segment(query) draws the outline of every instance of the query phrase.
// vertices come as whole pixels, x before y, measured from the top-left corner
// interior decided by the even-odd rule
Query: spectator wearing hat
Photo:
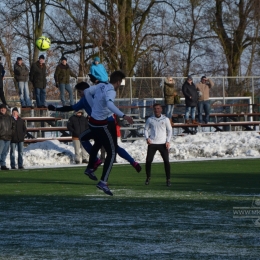
[[[81,161],[82,158],[82,163],[87,163],[87,153],[83,146],[82,145],[79,139],[80,134],[85,131],[88,127],[88,120],[84,115],[84,114],[83,110],[77,110],[69,119],[67,125],[68,130],[71,132],[72,136],[73,144],[75,152],[75,160],[76,164],[79,164]],[[81,149],[81,154],[80,152]]]
[[[16,147],[17,147],[18,153],[18,168],[20,169],[24,169],[23,164],[23,157],[24,139],[25,134],[26,136],[27,129],[24,120],[19,116],[19,112],[16,106],[12,110],[12,117],[14,124],[14,132],[11,140],[10,151],[10,155],[11,169],[16,169],[15,156]]]
[[[14,132],[14,122],[12,118],[12,117],[7,114],[7,108],[5,104],[1,104],[0,107],[0,160],[1,170],[8,170],[10,169],[6,167],[6,158],[9,151],[10,143],[11,140]]]
[[[27,108],[25,107],[33,108],[32,105],[31,98],[30,100],[29,93],[28,82],[29,70],[25,64],[24,65],[23,61],[21,57],[18,57],[16,62],[14,65],[14,77],[18,84],[19,93],[20,97],[20,100],[22,108]]]
[[[185,123],[190,123],[189,118],[189,117],[191,113],[192,124],[197,124],[197,122],[195,120],[196,108],[198,101],[198,95],[196,87],[194,83],[193,82],[193,78],[190,76],[188,76],[185,82],[182,87],[182,91],[185,98],[186,109],[185,114]]]
[[[100,59],[99,57],[95,57],[92,63],[90,68],[90,72],[89,76],[91,81],[95,84],[99,82],[108,82],[108,75],[104,66],[100,63]]]
[[[59,88],[60,92],[60,96],[62,104],[64,107],[66,105],[65,94],[65,90],[69,93],[70,105],[74,105],[73,91],[70,85],[70,76],[75,78],[76,80],[77,78],[77,77],[73,72],[67,63],[67,59],[66,57],[62,57],[61,59],[61,63],[57,66],[55,71],[54,78],[56,83],[56,87]]]
[[[47,108],[45,104],[46,96],[46,83],[47,85],[46,78],[46,70],[45,59],[44,55],[40,55],[38,61],[32,64],[29,75],[29,78],[33,85],[35,92],[36,100],[36,104],[38,108]]]
[[[4,66],[3,65],[1,61],[1,56],[0,58],[0,98],[2,102],[2,103],[6,105],[6,107],[9,107],[6,102],[5,95],[4,96],[3,82],[5,74]]]
[[[203,121],[207,124],[209,122],[210,108],[209,91],[214,85],[213,81],[205,76],[202,76],[200,82],[196,84],[196,87],[199,94],[198,107],[198,112],[199,122],[202,123]],[[205,114],[204,121],[202,114],[204,109]]]

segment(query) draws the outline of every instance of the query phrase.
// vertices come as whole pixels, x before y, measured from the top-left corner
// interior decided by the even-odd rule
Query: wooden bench
[[[25,138],[24,143],[34,143],[48,141],[53,140],[57,140],[61,142],[70,142],[72,141],[72,137],[71,136],[69,137],[61,137],[53,138],[55,137],[46,138],[42,138],[26,139]]]
[[[28,127],[27,130],[29,132],[45,132],[60,131],[68,131],[67,127]]]
[[[230,132],[231,131],[231,127],[234,126],[240,126],[244,128],[246,132],[247,131],[254,131],[256,130],[255,127],[258,126],[260,127],[260,121],[245,121],[241,122],[221,122],[217,123],[199,124],[190,124],[176,123],[171,127],[176,128],[182,128],[184,131],[184,133],[189,133],[194,134],[192,133],[196,132],[198,127],[212,127],[216,129],[216,131],[225,131],[224,128],[228,128]],[[196,131],[193,130],[195,129]]]
[[[41,121],[45,122],[52,121],[52,122],[55,121],[55,122],[63,119],[59,117],[22,117],[23,120],[27,122],[43,122]]]

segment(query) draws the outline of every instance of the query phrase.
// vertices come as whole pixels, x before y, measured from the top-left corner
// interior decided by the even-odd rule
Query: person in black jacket
[[[198,102],[198,95],[195,84],[194,85],[193,80],[191,76],[188,76],[186,81],[185,82],[182,87],[182,91],[185,98],[186,109],[185,114],[185,123],[189,123],[189,116],[191,113],[192,124],[197,124],[197,122],[195,120],[196,107]]]
[[[14,130],[14,123],[12,118],[7,113],[6,115],[7,109],[7,108],[5,104],[1,104],[0,107],[0,160],[1,170],[8,170],[10,169],[6,167],[6,158],[9,151],[10,143]]]
[[[33,85],[35,92],[36,99],[36,103],[38,108],[48,108],[45,106],[46,100],[46,83],[47,85],[46,76],[46,70],[45,59],[44,55],[40,55],[38,61],[32,64],[29,75],[29,78]]]
[[[69,118],[67,125],[68,130],[71,132],[72,136],[75,153],[75,160],[76,164],[79,164],[82,157],[82,163],[88,163],[87,159],[87,155],[88,156],[86,151],[82,145],[79,139],[80,134],[85,131],[88,127],[88,119],[82,114],[84,114],[83,110],[77,110],[74,115]],[[81,152],[80,154],[80,150],[81,148]]]
[[[24,169],[23,164],[23,157],[24,139],[25,134],[26,136],[27,129],[24,120],[19,117],[19,112],[16,106],[12,110],[12,117],[14,124],[14,133],[11,140],[10,158],[11,165],[11,169],[16,169],[15,164],[15,154],[16,148],[17,146],[18,152],[18,168],[20,169]]]

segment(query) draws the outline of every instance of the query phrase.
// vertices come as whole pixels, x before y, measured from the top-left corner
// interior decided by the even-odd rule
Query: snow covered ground
[[[253,158],[260,157],[260,136],[258,132],[200,132],[195,135],[177,136],[173,136],[171,142],[170,159],[172,161],[216,159]],[[24,167],[27,168],[50,167],[59,167],[70,166],[74,164],[74,149],[72,144],[67,145],[55,140],[56,141],[48,141],[31,144],[24,149]],[[147,145],[145,140],[138,140],[133,143],[127,142],[119,142],[119,145],[128,151],[137,162],[145,163]],[[160,154],[156,153],[154,160],[156,162],[161,162],[162,160]],[[125,160],[117,156],[118,163],[127,163]],[[10,164],[10,159],[8,154],[6,162],[7,168]]]

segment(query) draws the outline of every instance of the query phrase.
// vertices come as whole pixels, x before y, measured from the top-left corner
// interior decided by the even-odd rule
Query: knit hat
[[[44,55],[40,55],[39,58],[40,59],[46,60],[45,59]]]
[[[97,61],[100,62],[100,58],[99,57],[95,57],[94,60],[95,63]]]
[[[61,61],[66,60],[67,62],[67,58],[63,56],[61,59]]]
[[[15,107],[12,109],[12,113],[15,111],[19,112],[17,107]]]
[[[190,75],[188,75],[187,80],[193,80],[192,76]]]
[[[6,104],[1,104],[0,106],[0,110],[2,108],[6,108],[7,110],[7,108]]]
[[[79,110],[74,112],[76,113],[74,114],[80,113],[84,114],[84,111],[83,110]]]
[[[17,57],[17,61],[22,60],[22,57]]]

